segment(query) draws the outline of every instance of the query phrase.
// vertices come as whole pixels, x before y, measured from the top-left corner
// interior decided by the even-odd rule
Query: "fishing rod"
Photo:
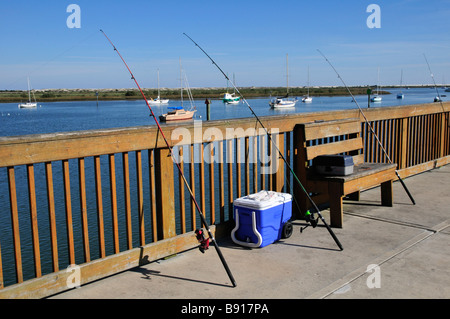
[[[233,86],[236,91],[240,96],[258,122],[264,130],[269,140],[273,145],[286,165],[296,181],[309,200],[318,216],[324,224],[330,234],[340,249],[343,250],[343,247],[331,228],[327,223],[321,213],[319,209],[293,170],[281,151],[273,140],[271,136],[266,128],[263,124],[258,116],[250,105],[233,82],[229,78],[227,75],[220,67],[208,54],[205,50],[201,47],[190,37],[185,33],[183,33],[186,37],[190,39],[211,61],[218,69],[223,75]],[[308,211],[305,215],[306,221],[310,223],[314,229],[317,225],[318,219],[315,219],[314,212],[310,212]]]
[[[236,287],[236,283],[234,278],[219,247],[202,212],[185,177],[169,143],[165,136],[161,127],[156,117],[135,77],[120,53],[112,42],[104,32],[103,30],[100,30],[112,46],[119,56],[125,65],[131,76],[142,95],[150,111],[151,115],[154,119],[159,131],[165,142],[172,158],[177,167],[182,178],[190,193],[191,199],[192,199],[199,214],[202,223],[206,229],[209,237],[210,242],[212,242],[221,261],[232,283],[233,287]],[[200,248],[201,252],[209,246],[202,237],[202,231],[196,230],[197,239],[202,239]]]
[[[362,109],[358,103],[348,87],[340,75],[331,63],[322,52],[318,49],[317,50],[324,58],[332,68],[335,72],[351,96],[353,100],[358,107],[366,123],[370,129],[373,135],[377,141],[386,157],[388,159],[389,163],[393,163],[386,151],[383,145],[379,139],[372,126],[369,122],[364,113]],[[415,201],[399,174],[397,170],[395,170],[395,173],[402,185],[413,204],[415,205]]]

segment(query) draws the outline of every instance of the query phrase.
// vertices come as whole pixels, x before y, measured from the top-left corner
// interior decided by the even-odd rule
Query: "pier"
[[[209,298],[253,298],[400,297],[394,286],[386,296],[381,288],[368,292],[361,289],[367,265],[379,265],[386,285],[411,275],[413,289],[399,285],[404,297],[445,298],[448,280],[448,202],[450,150],[450,102],[367,109],[365,114],[416,200],[416,205],[411,204],[400,184],[394,182],[394,207],[382,207],[376,188],[364,191],[359,202],[344,203],[344,227],[335,229],[345,251],[339,252],[324,227],[309,228],[300,235],[299,228],[305,223],[295,208],[294,236],[262,249],[247,250],[236,246],[228,238],[233,224],[232,211],[233,199],[264,189],[299,194],[300,188],[291,182],[292,176],[253,118],[214,121],[162,126],[175,151],[184,161],[181,166],[221,247],[238,284],[238,288],[232,288],[214,252],[200,253],[194,231],[201,226],[189,196],[160,135],[154,126],[0,138],[0,158],[1,180],[7,203],[1,206],[1,213],[10,215],[10,242],[0,242],[0,253],[8,248],[13,254],[13,266],[0,259],[0,298],[44,298],[50,296],[65,298],[193,298],[192,290],[207,289]],[[299,165],[296,155],[302,146],[296,137],[299,124],[317,121],[360,118],[365,162],[385,163],[386,159],[359,111],[349,110],[261,117],[262,122],[294,169]],[[79,265],[82,289],[68,289],[67,281],[71,273],[66,270],[69,265]],[[430,290],[420,289],[421,279],[414,271],[430,276],[427,264],[444,277],[422,279],[430,286]],[[45,189],[44,198],[38,189]],[[326,207],[325,201],[316,203]]]

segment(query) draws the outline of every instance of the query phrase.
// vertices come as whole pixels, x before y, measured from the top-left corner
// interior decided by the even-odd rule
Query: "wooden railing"
[[[0,298],[39,298],[70,288],[71,272],[69,266],[77,264],[82,284],[192,248],[198,244],[193,232],[201,223],[190,196],[167,148],[155,126],[0,138]],[[216,235],[228,235],[232,219],[233,199],[264,189],[288,192],[298,191],[286,166],[254,118],[187,123],[179,126],[165,125],[163,129],[181,163],[181,168],[204,214]],[[400,175],[406,177],[450,162],[449,104],[430,104],[368,109],[364,112],[393,162],[397,163]],[[370,132],[359,111],[359,109],[330,112],[305,113],[262,117],[262,121],[288,162],[295,168],[295,153],[301,145],[296,141],[296,124],[312,121],[361,117],[366,161],[386,162],[387,158]]]

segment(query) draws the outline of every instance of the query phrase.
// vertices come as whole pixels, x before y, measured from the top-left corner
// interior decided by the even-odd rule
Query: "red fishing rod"
[[[159,131],[165,142],[168,148],[173,161],[176,165],[182,178],[190,193],[191,199],[192,199],[199,214],[202,223],[206,229],[209,237],[210,242],[213,244],[216,249],[218,255],[232,283],[233,287],[236,287],[236,283],[234,278],[217,243],[215,239],[205,218],[202,213],[198,203],[195,198],[191,189],[183,173],[179,164],[174,155],[172,148],[169,143],[165,136],[163,131],[157,119],[144,94],[135,77],[120,53],[112,42],[104,32],[101,28],[100,30],[112,46],[119,56],[125,65],[131,76],[142,95],[149,109],[151,114],[155,121]],[[200,247],[202,252],[210,246],[208,245],[203,238]],[[197,232],[197,238],[199,238],[198,230]]]

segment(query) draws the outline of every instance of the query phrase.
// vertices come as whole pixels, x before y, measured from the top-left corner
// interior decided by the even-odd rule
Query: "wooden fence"
[[[202,226],[192,200],[167,148],[155,126],[127,128],[0,138],[0,298],[40,298],[68,289],[72,274],[69,265],[78,265],[81,276],[80,285],[198,246],[193,230]],[[296,193],[290,172],[254,118],[187,123],[179,126],[168,125],[162,127],[173,148],[187,181],[216,236],[228,235],[232,221],[233,199],[264,189]],[[397,164],[400,175],[405,177],[450,163],[449,103],[428,104],[368,109],[364,112],[392,161]],[[295,167],[296,139],[296,124],[318,120],[361,118],[366,160],[372,162],[386,162],[387,158],[369,130],[358,109],[341,111],[308,113],[261,117],[262,121],[291,167]]]

